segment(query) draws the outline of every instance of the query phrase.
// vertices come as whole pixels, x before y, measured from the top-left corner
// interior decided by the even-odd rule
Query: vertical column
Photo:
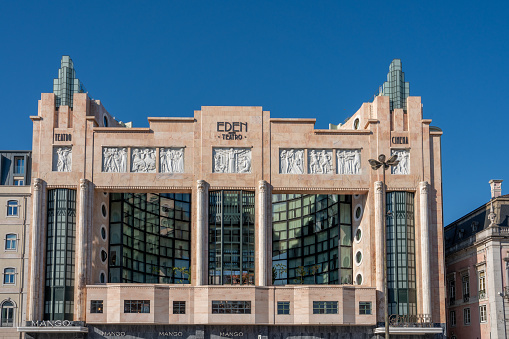
[[[429,222],[428,199],[428,191],[429,189],[428,182],[424,181],[419,183],[420,199],[420,222],[421,254],[422,287],[423,313],[431,316],[431,286],[430,263],[430,254],[429,235],[430,231]]]
[[[79,215],[76,233],[76,272],[75,311],[75,319],[78,321],[85,321],[86,305],[86,259],[88,254],[87,247],[87,239],[86,234],[88,222],[87,214],[88,191],[89,181],[86,179],[80,179],[79,204]]]
[[[378,321],[382,321],[384,313],[384,261],[384,244],[385,246],[384,213],[385,209],[384,202],[384,189],[382,181],[376,181],[374,184],[375,194],[374,199],[375,197],[375,232],[376,266],[376,284],[378,307]]]
[[[267,240],[268,218],[268,200],[269,190],[267,182],[264,180],[260,180],[258,188],[258,286],[267,286],[267,272],[270,270],[267,266]]]
[[[206,276],[204,261],[207,256],[205,250],[207,246],[206,242],[208,230],[208,184],[203,180],[197,180],[197,216],[196,239],[196,254],[195,285],[200,286],[204,284],[204,276]]]
[[[38,287],[40,286],[40,279],[44,278],[42,266],[44,265],[44,256],[41,255],[41,248],[44,248],[44,242],[45,240],[42,235],[44,234],[42,225],[43,221],[41,208],[42,210],[43,182],[40,178],[35,178],[33,182],[32,217],[31,247],[30,260],[30,281],[29,285],[30,303],[28,318],[27,320],[42,320],[42,315],[37,311],[40,309],[39,304],[43,299],[39,297],[40,292]]]

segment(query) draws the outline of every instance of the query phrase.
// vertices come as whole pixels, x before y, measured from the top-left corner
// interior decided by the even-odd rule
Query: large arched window
[[[10,301],[4,301],[1,306],[1,327],[13,327],[14,321],[14,304]]]

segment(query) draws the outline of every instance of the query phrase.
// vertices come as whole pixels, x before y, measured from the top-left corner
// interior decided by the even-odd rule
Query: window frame
[[[237,300],[212,300],[211,307],[212,314],[251,314],[251,301]]]
[[[278,301],[277,304],[277,314],[280,315],[290,315],[290,301]]]
[[[16,268],[12,267],[5,267],[3,271],[3,285],[16,285]],[[12,276],[12,282],[10,281],[11,279],[7,282],[6,281],[8,280],[6,280],[8,276]],[[7,273],[7,270],[14,270],[11,272]]]
[[[175,315],[186,314],[186,301],[173,301],[173,314]]]
[[[313,314],[338,314],[338,301],[313,301]]]
[[[487,321],[487,305],[485,304],[479,306],[479,319],[480,323],[486,323]]]
[[[18,235],[14,233],[7,233],[4,240],[5,240],[5,244],[4,249],[6,251],[17,251]],[[9,239],[9,236],[14,236],[14,239]],[[12,247],[8,246],[9,244],[13,244],[14,246]]]
[[[91,300],[90,303],[90,313],[93,314],[100,314],[104,313],[104,304],[103,300]]]
[[[471,323],[471,315],[470,308],[468,307],[466,308],[464,308],[463,311],[464,325],[470,325]]]
[[[8,200],[7,203],[6,208],[7,206],[7,217],[19,217],[19,209],[20,205],[19,204],[19,200],[17,200],[11,199],[13,200]],[[12,201],[15,204],[11,204]]]
[[[486,275],[485,270],[481,270],[478,274],[478,295],[479,299],[483,299],[486,298]]]
[[[360,301],[359,304],[359,315],[372,315],[372,302],[370,301]]]
[[[451,310],[449,313],[449,317],[450,325],[451,327],[455,327],[456,325],[456,314],[455,310]]]
[[[124,300],[124,313],[137,314],[141,313],[150,314],[150,300]]]
[[[7,300],[2,301],[0,308],[0,328],[10,327],[14,327],[15,323],[15,319],[16,313],[15,311],[16,305],[12,300],[7,299]],[[4,310],[11,310],[9,314],[13,317],[11,318],[10,319],[13,321],[4,323]],[[4,326],[4,324],[10,324],[11,325]],[[6,306],[7,303],[11,304],[9,305],[11,306]],[[7,319],[9,319],[9,318],[8,316]]]
[[[464,302],[467,302],[469,300],[470,294],[470,276],[468,273],[464,273],[461,278],[462,284],[462,295]]]
[[[13,173],[16,175],[17,174],[24,174],[25,172],[25,161],[24,157],[20,156],[15,156],[14,159],[13,163],[14,163]],[[21,161],[21,166],[18,166],[17,162],[20,161]]]

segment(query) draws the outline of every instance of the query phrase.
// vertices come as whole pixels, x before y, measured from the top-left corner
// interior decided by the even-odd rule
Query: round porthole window
[[[353,195],[354,199],[358,199],[360,196],[360,194],[355,194]]]
[[[108,120],[106,114],[103,118],[103,123],[104,127],[108,127]]]
[[[358,285],[362,285],[363,278],[361,274],[357,274],[356,279],[356,284]]]
[[[354,211],[354,217],[355,221],[359,221],[361,218],[363,213],[363,209],[361,205],[362,204],[357,204]]]
[[[362,252],[360,251],[358,251],[355,256],[356,264],[359,265],[362,261]]]
[[[354,120],[353,127],[355,130],[359,129],[360,121],[360,120],[361,119],[357,118]]]
[[[106,261],[108,256],[107,252],[103,249],[102,248],[100,253],[101,257],[101,260],[104,264]]]
[[[100,277],[100,283],[106,283],[106,277],[104,272],[102,271],[101,271],[100,275],[99,279]]]
[[[101,236],[102,240],[106,241],[107,237],[107,233],[106,228],[103,224],[101,227]]]
[[[359,227],[356,231],[355,236],[355,240],[356,242],[360,242],[360,241],[362,237],[362,231]]]
[[[102,203],[101,209],[102,213],[102,215],[105,219],[107,216],[107,209],[105,203]]]

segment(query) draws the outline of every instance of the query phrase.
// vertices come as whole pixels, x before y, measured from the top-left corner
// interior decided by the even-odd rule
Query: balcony
[[[294,285],[261,287],[261,286],[205,286],[146,284],[118,284],[111,283],[99,285],[87,285],[87,307],[86,322],[90,324],[127,324],[131,323],[148,324],[176,324],[183,325],[198,324],[221,325],[296,325],[376,325],[376,289],[372,287],[363,287],[348,285]],[[249,311],[242,314],[218,314],[212,311],[212,301],[250,301]],[[125,300],[140,300],[149,301],[151,313],[124,313],[124,304]],[[313,314],[313,301],[337,301],[337,314]],[[103,301],[103,313],[90,313],[90,300]],[[277,314],[277,301],[289,302],[290,314]],[[174,314],[173,301],[185,302],[185,314]],[[360,314],[359,301],[371,303],[371,314]]]
[[[463,294],[463,302],[469,302],[469,298],[470,298],[469,294],[465,294],[464,296]]]
[[[484,290],[480,290],[478,296],[479,300],[481,299],[485,299],[486,297],[486,291]],[[504,291],[504,293],[507,293],[507,291]]]

